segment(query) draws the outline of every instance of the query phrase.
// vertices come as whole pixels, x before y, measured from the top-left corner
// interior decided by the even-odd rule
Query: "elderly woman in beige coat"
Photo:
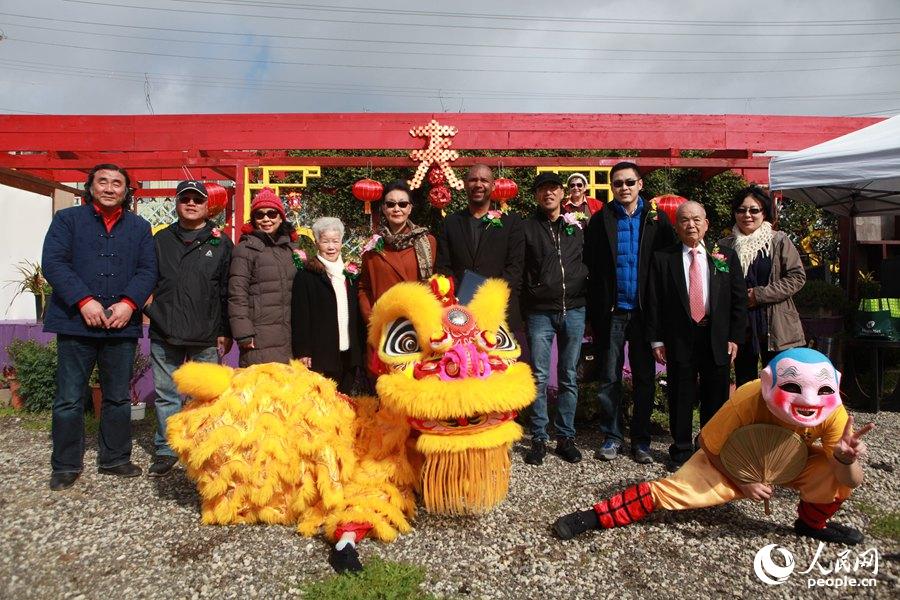
[[[750,186],[739,191],[731,201],[735,222],[732,235],[717,242],[735,251],[742,267],[748,292],[748,320],[746,342],[739,346],[734,366],[737,386],[758,378],[759,360],[764,367],[776,353],[786,349],[806,345],[801,322],[792,298],[804,285],[806,277],[798,251],[785,233],[772,229],[773,204],[767,193],[757,186]]]
[[[243,367],[266,362],[289,362],[292,357],[291,330],[291,294],[299,257],[295,258],[295,230],[286,219],[283,205],[272,190],[265,188],[256,195],[251,205],[251,220],[242,229],[242,236],[232,255],[228,287],[228,307],[231,331],[240,348],[239,366]]]

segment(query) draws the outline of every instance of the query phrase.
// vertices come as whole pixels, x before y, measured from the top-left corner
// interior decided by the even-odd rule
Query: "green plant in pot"
[[[27,292],[34,294],[36,310],[36,317],[38,321],[42,321],[48,300],[52,292],[52,288],[43,275],[42,269],[39,263],[24,260],[18,263],[15,267],[19,274],[19,278],[6,281],[6,286],[16,285],[16,292],[10,301],[10,306],[20,294]]]
[[[7,352],[14,368],[19,386],[19,392],[23,400],[25,409],[32,412],[52,409],[56,391],[57,351],[55,339],[46,345],[33,340],[23,340],[19,339],[12,342],[7,348]]]

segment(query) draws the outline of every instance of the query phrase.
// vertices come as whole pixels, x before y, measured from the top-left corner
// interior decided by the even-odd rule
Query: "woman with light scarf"
[[[805,342],[802,326],[792,296],[804,286],[806,276],[798,252],[786,234],[772,229],[773,205],[768,193],[756,186],[748,186],[736,194],[731,202],[735,221],[732,235],[718,241],[719,245],[734,249],[740,261],[748,291],[748,329],[745,343],[739,346],[735,364],[736,386],[758,378],[760,358],[764,367],[775,354],[788,348],[803,346]]]
[[[358,271],[354,265],[344,263],[341,253],[343,245],[344,225],[338,218],[322,216],[313,223],[312,228],[317,250],[316,256],[306,261],[303,269],[298,271],[293,283],[291,314],[293,356],[310,368],[336,381],[340,392],[350,394],[359,368],[363,365],[364,326],[359,316],[356,281]]]
[[[359,304],[363,319],[367,324],[375,301],[392,286],[403,281],[425,281],[433,275],[436,252],[436,241],[426,228],[415,225],[409,218],[413,208],[410,189],[406,182],[398,180],[388,184],[385,188],[380,208],[384,223],[365,247],[362,259],[362,272],[359,288]]]

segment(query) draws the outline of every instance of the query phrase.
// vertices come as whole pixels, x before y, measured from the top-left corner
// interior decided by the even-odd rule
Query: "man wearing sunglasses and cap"
[[[615,459],[624,441],[621,423],[621,384],[624,361],[624,345],[628,342],[628,353],[634,392],[634,406],[630,429],[632,456],[639,463],[652,463],[653,459],[650,453],[650,419],[655,391],[655,364],[650,345],[645,334],[646,295],[651,262],[654,252],[675,243],[674,231],[664,212],[658,210],[639,194],[644,185],[637,164],[622,161],[614,165],[609,175],[614,198],[603,210],[592,217],[586,229],[584,255],[590,274],[588,297],[588,313],[600,362],[599,401],[601,412],[600,430],[606,437],[596,457],[606,461]]]
[[[227,312],[227,288],[229,267],[233,244],[209,218],[207,189],[201,181],[189,180],[180,182],[176,191],[176,213],[179,220],[158,232],[154,238],[159,269],[159,276],[151,301],[143,310],[150,318],[151,357],[156,394],[157,433],[155,439],[155,458],[147,474],[151,477],[161,477],[169,474],[178,460],[166,440],[166,420],[181,409],[183,399],[177,391],[172,379],[172,373],[186,361],[215,362],[230,350],[232,343]]]
[[[594,198],[587,195],[587,189],[588,183],[587,178],[584,174],[576,172],[571,174],[566,180],[566,184],[568,191],[568,195],[563,205],[563,212],[568,213],[580,213],[586,221],[595,213],[603,209],[603,203]]]

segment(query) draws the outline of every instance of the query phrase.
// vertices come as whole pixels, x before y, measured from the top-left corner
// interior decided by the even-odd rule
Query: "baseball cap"
[[[176,197],[177,197],[188,191],[195,191],[204,197],[208,197],[207,191],[203,183],[197,180],[187,180],[179,183],[176,192]]]
[[[563,187],[563,182],[560,176],[554,172],[542,172],[535,178],[531,187],[531,191],[533,192],[543,185],[550,183]]]

